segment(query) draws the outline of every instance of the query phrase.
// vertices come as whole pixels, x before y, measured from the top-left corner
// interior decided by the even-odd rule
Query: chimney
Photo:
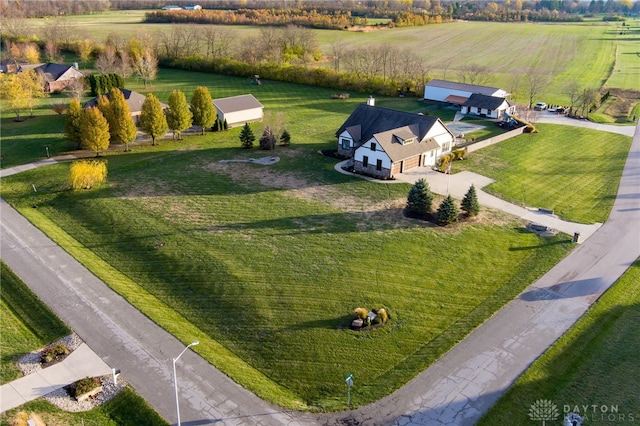
[[[79,69],[78,67],[78,63],[76,62],[73,63],[73,69],[74,67],[77,71]]]
[[[367,100],[367,105],[370,106],[375,106],[375,98],[372,96],[370,96]]]

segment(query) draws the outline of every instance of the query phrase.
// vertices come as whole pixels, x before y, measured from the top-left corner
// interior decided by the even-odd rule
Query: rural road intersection
[[[223,424],[228,425],[473,425],[527,367],[573,324],[602,293],[613,284],[640,255],[640,124],[636,129],[613,209],[606,223],[557,265],[435,363],[399,390],[375,403],[349,412],[316,415],[286,411],[265,402],[238,385],[194,353],[187,351],[178,364],[182,424],[189,425]],[[171,367],[171,358],[180,353],[184,345],[135,309],[32,225],[4,201],[0,199],[0,256],[28,285],[50,307],[110,366],[121,370],[123,376],[162,416],[171,421],[176,420]]]

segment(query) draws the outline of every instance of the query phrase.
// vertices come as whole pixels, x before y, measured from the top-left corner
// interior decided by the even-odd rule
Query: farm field
[[[601,22],[552,24],[546,23],[505,23],[457,22],[419,27],[410,27],[368,32],[313,30],[318,40],[320,49],[326,57],[331,55],[332,45],[339,40],[347,49],[387,44],[407,49],[423,59],[431,78],[457,79],[460,69],[470,64],[483,66],[489,70],[486,84],[503,87],[512,93],[517,102],[527,102],[525,75],[533,73],[552,76],[552,81],[540,95],[549,104],[565,104],[569,101],[564,89],[568,82],[575,81],[582,87],[601,88],[607,81],[607,87],[620,89],[639,90],[634,72],[638,62],[633,60],[640,37],[639,20],[630,20],[630,28],[624,37],[617,35],[619,24]],[[143,31],[154,32],[165,30],[171,25],[140,23],[146,11],[114,11],[90,16],[72,16],[67,19],[78,35],[89,34],[99,42],[104,42],[110,33],[127,38]],[[257,27],[232,26],[227,27],[236,34],[236,40],[258,35],[261,29]],[[34,29],[44,22],[33,20]],[[326,61],[320,66],[332,66],[330,61]],[[521,78],[513,78],[514,73]]]
[[[72,332],[29,290],[29,288],[1,261],[2,287],[0,306],[0,314],[2,318],[0,329],[2,336],[0,347],[2,356],[0,361],[1,373],[1,383],[3,384],[22,376],[15,363],[23,354],[38,349]],[[46,424],[85,425],[104,426],[118,424],[159,425],[167,424],[157,413],[150,408],[142,398],[129,388],[125,388],[120,394],[102,406],[87,412],[75,413],[66,412],[42,400],[33,401],[0,414],[0,426],[19,424],[11,421],[19,412],[36,413]]]
[[[636,262],[600,299],[575,326],[562,337],[520,377],[514,385],[479,422],[479,426],[489,426],[499,424],[530,426],[532,422],[528,415],[530,406],[538,400],[547,400],[556,405],[561,416],[565,416],[567,411],[576,412],[585,418],[585,424],[601,425],[610,424],[626,424],[638,421],[640,410],[640,401],[637,397],[637,381],[638,373],[637,354],[640,349],[640,341],[636,338],[640,330],[640,263]]]

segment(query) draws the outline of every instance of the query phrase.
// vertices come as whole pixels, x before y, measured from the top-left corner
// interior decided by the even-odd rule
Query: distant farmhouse
[[[162,6],[162,10],[170,11],[175,10],[182,10],[182,7],[175,5],[167,5],[163,7]]]
[[[81,72],[77,69],[77,65],[72,66],[68,65],[52,63],[44,63],[40,64],[22,64],[17,68],[17,72],[32,70],[43,77],[45,86],[44,89],[46,93],[61,91],[74,84],[77,80],[86,78],[85,74]]]
[[[141,114],[142,110],[142,106],[147,97],[137,92],[122,88],[118,88],[123,94],[129,108],[131,112],[131,116],[138,119]],[[98,100],[97,97],[87,101],[84,105],[85,109],[97,106]],[[167,109],[169,105],[161,103],[162,109]],[[110,94],[108,93],[104,95],[110,98]]]
[[[226,121],[229,128],[243,125],[247,123],[262,121],[263,117],[263,106],[252,94],[247,94],[213,100],[213,104],[216,109],[218,119],[223,122]]]
[[[502,118],[506,115],[511,115],[515,113],[515,105],[506,99],[508,93],[504,90],[499,88],[446,81],[435,79],[430,81],[425,85],[424,96],[424,100],[447,103],[461,107],[461,113],[465,114],[469,114],[498,119]]]
[[[202,8],[202,6],[197,4],[187,4],[184,9],[187,10],[201,10]]]
[[[452,151],[455,138],[452,132],[436,117],[376,107],[374,101],[371,97],[366,104],[360,104],[336,132],[339,154],[353,159],[354,171],[384,179],[391,179],[397,174],[416,167],[435,165],[438,157]]]

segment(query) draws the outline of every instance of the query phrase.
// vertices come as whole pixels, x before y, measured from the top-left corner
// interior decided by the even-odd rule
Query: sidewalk
[[[113,373],[111,369],[93,350],[83,343],[61,362],[34,373],[15,380],[0,387],[0,412],[4,412],[52,392],[85,377],[96,377]]]

